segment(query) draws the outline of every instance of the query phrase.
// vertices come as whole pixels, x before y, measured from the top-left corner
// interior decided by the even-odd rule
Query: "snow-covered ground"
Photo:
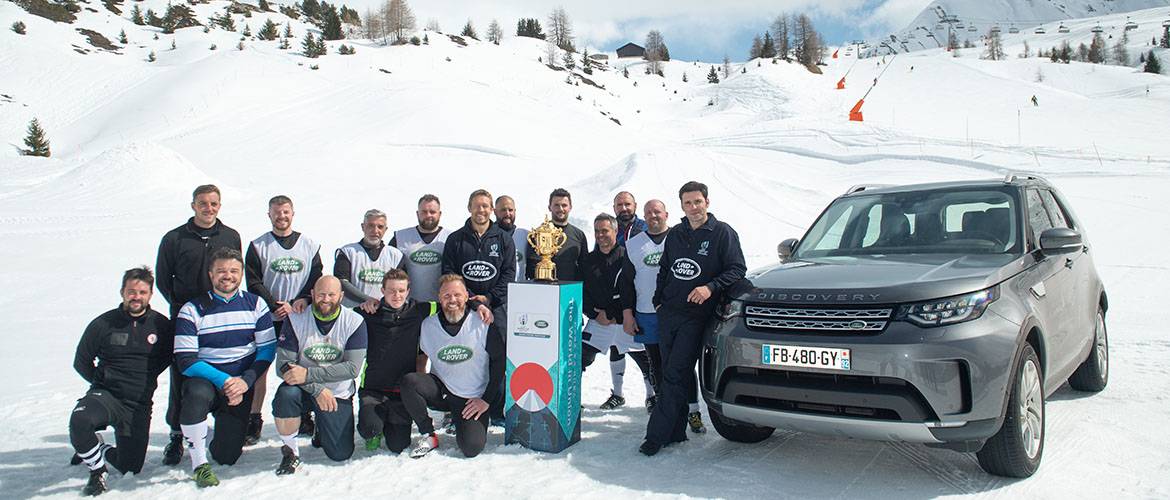
[[[1035,58],[987,63],[969,49],[959,59],[934,49],[886,60],[833,59],[819,77],[790,64],[735,63],[720,85],[706,83],[709,64],[671,61],[663,78],[644,75],[640,61],[614,61],[589,77],[603,90],[540,64],[544,43],[509,37],[499,46],[472,41],[464,48],[439,33],[428,33],[430,45],[387,47],[356,40],[357,53],[308,60],[295,51],[307,26],[293,21],[294,51],[280,51],[274,42],[247,41],[236,51],[239,34],[188,28],[170,36],[111,15],[94,1],[74,25],[53,24],[3,1],[0,11],[0,138],[13,145],[0,152],[0,309],[8,313],[0,329],[6,388],[0,396],[0,497],[73,496],[84,483],[84,470],[68,466],[67,418],[86,385],[70,368],[74,347],[87,321],[116,304],[120,271],[153,261],[160,236],[189,217],[189,193],[196,184],[214,182],[224,190],[223,220],[249,240],[267,230],[266,199],[277,193],[291,195],[297,206],[296,227],[330,249],[358,239],[361,213],[374,206],[389,213],[391,227],[412,226],[415,200],[433,192],[446,202],[445,226],[461,225],[465,195],[479,187],[516,198],[522,225],[538,224],[550,190],[563,185],[575,195],[574,220],[583,227],[624,188],[643,200],[660,197],[680,217],[675,190],[693,178],[710,184],[712,212],[738,228],[751,266],[770,263],[779,240],[800,236],[827,203],[851,185],[997,177],[1010,170],[1039,171],[1058,185],[1086,224],[1109,295],[1113,369],[1109,389],[1090,397],[1064,388],[1049,401],[1046,457],[1037,475],[1021,482],[986,475],[969,455],[917,446],[838,439],[780,431],[760,445],[734,444],[711,432],[648,459],[636,453],[646,420],[636,368],[630,364],[626,386],[630,407],[611,413],[595,410],[608,394],[609,373],[603,365],[584,376],[583,440],[564,453],[550,456],[502,444],[502,433],[492,434],[486,453],[472,460],[458,459],[450,448],[421,460],[358,451],[350,462],[337,466],[306,445],[304,473],[276,478],[279,442],[270,423],[261,444],[246,451],[238,466],[217,468],[223,486],[198,493],[183,468],[161,467],[166,381],[158,391],[149,460],[141,476],[114,479],[112,496],[133,498],[322,495],[469,497],[630,496],[911,498],[945,496],[1021,498],[1170,497],[1170,368],[1162,285],[1170,280],[1164,257],[1170,218],[1164,204],[1170,188],[1170,79],[1116,66],[1059,65]],[[36,115],[53,139],[53,159],[16,155],[28,121]],[[97,29],[113,41],[124,28],[131,42],[116,53],[93,50],[74,27]],[[866,100],[864,123],[846,121],[847,112],[880,73],[882,78]],[[194,7],[201,21],[227,5],[219,0]],[[1133,37],[1132,58],[1154,29],[1151,20]],[[247,21],[255,33],[267,15],[283,25],[280,14],[257,14]],[[6,29],[17,18],[29,26],[25,37]],[[162,12],[165,0],[138,3]],[[1022,39],[1008,39],[1008,53],[1015,54]],[[850,69],[845,91],[833,84]],[[1031,41],[1033,50],[1059,41]],[[1157,20],[1161,11],[1134,13]]]

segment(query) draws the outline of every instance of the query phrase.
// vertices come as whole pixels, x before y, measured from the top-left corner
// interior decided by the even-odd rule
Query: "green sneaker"
[[[383,435],[379,434],[371,438],[365,440],[365,449],[370,452],[377,451],[381,446]]]
[[[204,463],[195,468],[193,472],[193,478],[199,488],[218,486],[220,483],[209,463]]]

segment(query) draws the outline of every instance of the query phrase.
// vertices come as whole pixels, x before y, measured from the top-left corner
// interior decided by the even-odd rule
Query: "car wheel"
[[[988,473],[1001,476],[1023,478],[1031,476],[1039,467],[1044,447],[1044,400],[1043,375],[1040,364],[1034,350],[1030,344],[1025,344],[1013,376],[1006,412],[1002,426],[998,432],[990,438],[977,454],[978,463]]]
[[[708,411],[713,425],[718,433],[724,438],[731,441],[745,443],[756,443],[765,440],[773,434],[776,429],[769,427],[754,426],[750,424],[726,418],[716,410],[709,406]]]
[[[1104,311],[1098,308],[1094,330],[1094,344],[1089,355],[1077,369],[1069,379],[1069,383],[1072,388],[1079,391],[1098,392],[1104,389],[1108,383],[1109,371],[1108,339]]]

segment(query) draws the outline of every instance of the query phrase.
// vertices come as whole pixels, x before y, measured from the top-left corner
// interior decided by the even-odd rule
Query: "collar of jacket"
[[[214,225],[210,228],[204,229],[194,224],[194,217],[190,217],[186,225],[186,229],[193,234],[199,236],[200,231],[210,231],[209,235],[213,235],[217,234],[222,226],[222,221],[217,217]]]
[[[692,228],[688,218],[684,215],[681,220],[682,221],[681,225],[684,231],[691,232],[700,230],[713,231],[716,223],[718,222],[714,214],[708,211],[707,215],[707,219],[702,225],[697,228]]]
[[[489,219],[488,226],[480,238],[485,238],[491,235],[498,233],[502,234],[502,231],[495,222]],[[464,227],[470,234],[475,235],[477,234],[472,225],[470,216],[465,222]]]

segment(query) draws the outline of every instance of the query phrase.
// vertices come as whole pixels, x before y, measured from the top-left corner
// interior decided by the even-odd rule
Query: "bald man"
[[[315,414],[317,436],[325,453],[331,460],[342,461],[350,458],[354,449],[354,417],[352,398],[356,391],[355,381],[364,363],[367,346],[367,331],[363,317],[353,310],[341,307],[343,293],[340,281],[332,276],[322,276],[312,288],[312,307],[289,315],[279,335],[276,362],[277,370],[283,381],[277,389],[272,406],[277,430],[283,443],[281,464],[276,471],[277,475],[294,474],[300,465],[299,448],[296,440],[302,413],[312,410]]]

